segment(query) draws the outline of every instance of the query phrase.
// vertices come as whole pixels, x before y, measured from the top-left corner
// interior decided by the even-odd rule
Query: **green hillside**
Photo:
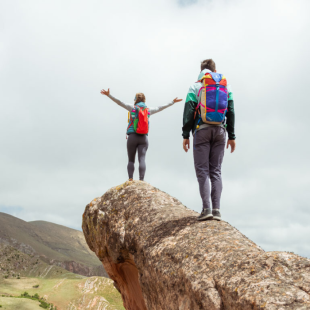
[[[60,225],[42,221],[27,222],[5,213],[0,212],[0,242],[4,242],[25,253],[39,255],[41,260],[49,264],[57,265],[73,272],[88,276],[94,275],[107,276],[100,262],[94,253],[90,251],[86,243],[82,232]]]
[[[52,305],[57,306],[57,310],[75,310],[79,309],[100,310],[124,310],[121,296],[114,286],[112,280],[104,277],[86,277],[78,274],[72,273],[60,267],[54,265],[50,265],[41,260],[38,256],[24,253],[9,245],[0,242],[0,306],[0,310],[10,310],[14,309],[19,310],[30,310],[41,309],[39,300],[20,298],[25,292],[33,297],[36,294]]]
[[[22,299],[10,297],[1,297],[0,295],[0,306],[2,306],[0,309],[7,310],[42,310],[42,307],[40,307],[40,303],[37,301],[26,299]]]
[[[120,294],[115,288],[112,280],[102,277],[91,277],[82,279],[59,279],[55,278],[51,279],[33,278],[9,279],[0,279],[0,304],[5,309],[32,310],[39,309],[39,303],[27,299],[11,298],[8,296],[19,296],[25,292],[32,296],[37,294],[48,302],[53,304],[59,310],[75,310],[79,309],[98,310],[124,310],[123,304]]]
[[[99,274],[105,272],[100,261],[89,249],[86,243],[82,232],[59,225],[42,221],[26,222],[10,215],[0,212],[0,310],[29,310],[42,309],[40,303],[45,302],[50,304],[51,309],[64,310],[76,310],[80,309],[99,310],[124,310],[122,299],[120,294],[115,288],[112,280],[105,277],[87,277],[70,271],[79,271],[79,273],[95,273]],[[39,296],[36,300],[28,299],[32,296]]]
[[[50,265],[44,262],[36,256],[32,254],[26,254],[17,250],[11,246],[4,244],[0,244],[0,280],[7,279],[18,279],[22,277],[54,278],[59,278],[80,279],[85,278],[84,276],[69,272],[61,267]]]
[[[101,264],[96,256],[89,248],[85,241],[84,235],[81,231],[75,230],[67,227],[52,223],[43,221],[35,221],[31,222],[28,222],[36,233],[40,233],[40,244],[43,244],[54,251],[53,253],[55,258],[60,260],[64,258],[68,260],[74,260],[82,263],[91,265],[95,267]]]

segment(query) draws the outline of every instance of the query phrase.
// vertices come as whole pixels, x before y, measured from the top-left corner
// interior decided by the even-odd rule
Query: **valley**
[[[119,293],[115,288],[112,280],[102,277],[93,277],[80,279],[68,278],[52,278],[48,279],[40,278],[27,278],[22,277],[21,279],[4,279],[0,280],[0,301],[1,309],[17,309],[21,310],[36,309],[35,306],[42,309],[37,302],[27,299],[4,297],[2,296],[19,296],[25,292],[32,296],[37,294],[48,302],[53,304],[59,310],[97,309],[100,310],[124,310],[122,300]],[[28,308],[32,306],[35,308]]]
[[[43,309],[40,301],[50,305],[45,309],[70,310],[91,309],[102,310],[124,310],[122,299],[120,294],[114,286],[113,281],[109,279],[100,261],[88,247],[86,243],[82,232],[56,224],[41,221],[31,222],[26,222],[5,213],[0,213],[0,310],[30,310]],[[31,296],[36,296],[40,299],[30,300]]]

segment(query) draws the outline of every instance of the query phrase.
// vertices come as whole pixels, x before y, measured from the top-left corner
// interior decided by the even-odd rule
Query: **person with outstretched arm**
[[[217,73],[215,64],[212,59],[206,59],[201,64],[201,71],[198,77],[198,81],[189,88],[185,104],[183,118],[183,148],[187,153],[190,146],[190,133],[192,130],[193,138],[193,146],[194,162],[202,203],[202,211],[197,220],[221,220],[220,207],[220,202],[222,190],[222,186],[221,167],[224,155],[225,145],[231,148],[231,153],[233,153],[236,147],[235,138],[235,116],[233,96],[230,85],[227,85],[227,81],[224,75]],[[226,130],[228,134],[228,140],[226,145]],[[210,195],[212,203],[212,210],[211,212]]]
[[[134,104],[125,103],[117,99],[110,94],[110,89],[106,90],[102,89],[101,94],[109,97],[113,101],[120,106],[125,109],[129,112],[127,131],[128,138],[127,143],[128,163],[127,168],[129,180],[132,182],[135,168],[135,159],[136,153],[138,150],[139,172],[139,178],[142,182],[144,180],[146,168],[145,158],[149,143],[148,139],[149,117],[173,105],[174,103],[182,101],[182,99],[175,98],[169,103],[165,105],[152,108],[148,108],[145,103],[146,99],[144,93],[137,93],[134,100]]]

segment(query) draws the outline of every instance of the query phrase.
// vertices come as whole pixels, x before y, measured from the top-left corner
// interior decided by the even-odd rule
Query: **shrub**
[[[39,287],[39,283],[38,285],[34,285],[33,288],[38,288]]]
[[[48,309],[50,305],[49,303],[48,305],[48,303],[44,301],[40,301],[40,305],[39,306],[45,309]]]
[[[36,293],[37,294],[33,295],[33,298],[38,299],[40,298],[38,294]]]
[[[31,297],[28,292],[25,292],[21,294],[21,297],[26,297],[27,298]]]

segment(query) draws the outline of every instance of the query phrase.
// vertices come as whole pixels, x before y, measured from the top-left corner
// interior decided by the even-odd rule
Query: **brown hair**
[[[203,60],[201,63],[201,71],[205,69],[208,69],[212,71],[213,72],[215,72],[216,68],[215,62],[211,59],[205,59],[207,60]]]
[[[144,94],[142,93],[137,93],[135,97],[135,104],[136,104],[140,102],[145,102],[146,99]]]

